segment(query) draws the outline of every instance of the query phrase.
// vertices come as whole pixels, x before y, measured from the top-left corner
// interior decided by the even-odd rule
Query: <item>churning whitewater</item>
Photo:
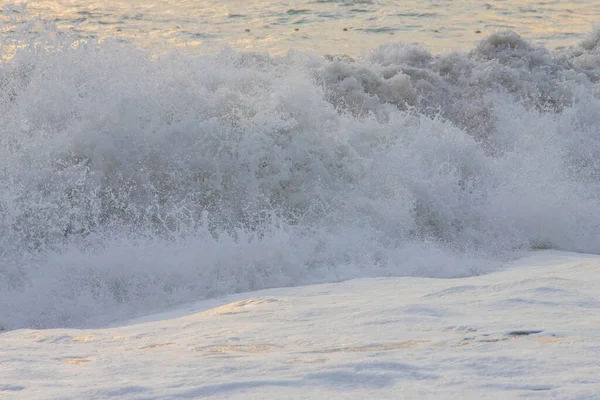
[[[600,30],[577,46],[556,51],[537,46],[512,31],[489,35],[468,53],[433,55],[420,46],[397,43],[382,46],[357,59],[343,56],[323,57],[294,51],[279,57],[224,49],[216,55],[154,54],[114,41],[81,41],[54,34],[15,49],[5,46],[0,75],[0,328],[91,326],[189,301],[270,287],[336,281],[357,277],[401,275],[455,277],[484,273],[515,251],[540,247],[600,254]]]

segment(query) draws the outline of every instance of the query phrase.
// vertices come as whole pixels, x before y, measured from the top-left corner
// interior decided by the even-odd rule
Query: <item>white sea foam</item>
[[[341,57],[328,60],[314,55],[291,52],[281,57],[227,50],[211,56],[167,55],[158,57],[117,42],[76,42],[54,32],[47,41],[32,40],[0,65],[0,323],[6,330],[21,327],[81,326],[196,299],[261,288],[340,280],[355,277],[401,275],[455,277],[484,272],[492,268],[496,259],[517,250],[543,247],[600,254],[600,36],[597,31],[578,47],[554,52],[535,46],[512,32],[491,35],[470,52],[434,56],[418,46],[397,43],[383,46],[356,60]]]

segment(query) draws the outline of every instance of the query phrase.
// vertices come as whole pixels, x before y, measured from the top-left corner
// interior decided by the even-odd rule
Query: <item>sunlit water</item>
[[[234,0],[210,1],[168,0],[42,1],[27,3],[27,9],[31,15],[41,14],[45,19],[56,22],[58,29],[72,31],[85,38],[114,36],[133,41],[141,46],[163,51],[175,47],[193,52],[214,50],[215,46],[227,45],[239,50],[267,51],[273,54],[290,50],[311,51],[320,54],[345,54],[356,56],[383,43],[394,41],[415,42],[421,43],[435,53],[451,50],[467,50],[484,37],[496,31],[511,29],[550,48],[575,44],[593,29],[593,24],[600,21],[600,0],[522,2],[517,0],[480,2],[463,0],[388,1],[382,0],[308,0],[286,1]]]
[[[24,327],[95,326],[111,320],[155,311],[179,303],[238,292],[356,278],[407,275],[451,278],[489,272],[518,251],[545,248],[600,254],[600,31],[591,28],[600,11],[597,1],[530,4],[526,9],[516,2],[428,2],[415,9],[410,2],[348,1],[275,3],[249,1],[191,2],[45,2],[5,6],[0,48],[0,330]]]

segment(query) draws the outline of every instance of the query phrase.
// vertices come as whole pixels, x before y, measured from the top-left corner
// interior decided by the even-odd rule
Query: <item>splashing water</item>
[[[224,49],[217,55],[195,56],[174,53],[158,56],[112,41],[78,41],[60,33],[36,38],[8,55],[0,65],[0,325],[5,329],[90,325],[183,302],[236,292],[370,276],[406,275],[456,277],[485,272],[495,264],[491,261],[517,250],[545,247],[600,254],[600,34],[598,30],[578,46],[554,52],[535,46],[511,31],[490,35],[470,52],[434,56],[417,45],[386,44],[355,60],[292,52],[280,57]]]

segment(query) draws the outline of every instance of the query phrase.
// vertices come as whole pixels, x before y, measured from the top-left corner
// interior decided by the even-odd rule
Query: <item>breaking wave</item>
[[[292,52],[280,57],[223,49],[219,54],[200,56],[174,54],[157,56],[114,41],[77,41],[55,34],[45,41],[32,40],[5,57],[0,68],[0,324],[4,329],[91,325],[188,301],[237,292],[370,276],[410,275],[453,278],[489,271],[498,259],[518,250],[544,247],[600,254],[600,30],[576,47],[555,51],[539,47],[511,32],[493,34],[468,53],[433,55],[420,46],[397,43],[385,45],[360,58],[328,57]]]

